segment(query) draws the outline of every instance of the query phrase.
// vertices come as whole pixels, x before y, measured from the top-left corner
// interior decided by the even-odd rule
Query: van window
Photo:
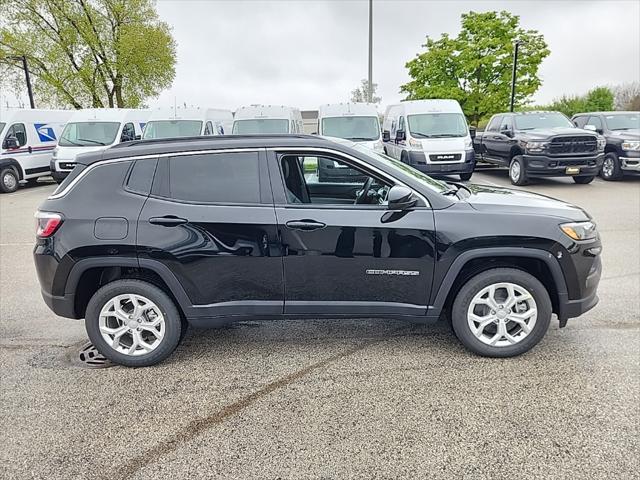
[[[205,125],[204,136],[213,135],[213,129],[212,125],[210,121],[207,121]]]
[[[202,128],[202,121],[186,120],[161,120],[157,121],[151,121],[147,123],[144,133],[143,138],[148,139],[173,138],[191,136],[199,136]]]
[[[379,139],[380,134],[378,117],[352,116],[346,116],[344,117],[330,117],[322,119],[322,129],[323,135],[347,139],[354,141],[374,141]]]
[[[398,122],[397,130],[406,132],[405,127],[405,121],[403,116],[400,116]]]
[[[27,137],[26,132],[25,125],[21,123],[13,124],[8,130],[5,139],[9,137],[15,137],[17,141],[19,147],[26,145],[27,141]]]
[[[133,124],[134,123],[128,123],[124,125],[120,139],[120,142],[125,142],[135,140],[135,128]]]
[[[233,134],[268,134],[289,133],[289,121],[286,119],[249,119],[245,120],[235,120],[233,126]]]
[[[501,115],[497,115],[492,118],[486,128],[486,131],[498,131],[502,117]]]
[[[464,115],[460,113],[429,113],[425,114],[408,115],[408,120],[409,130],[412,136],[418,138],[435,138],[458,137],[464,137],[468,135],[468,129]]]
[[[178,156],[169,158],[169,194],[171,198],[183,201],[202,203],[260,203],[259,161],[257,152],[240,152],[236,153],[218,153],[195,155]]]
[[[66,124],[60,139],[59,145],[64,146],[85,146],[108,145],[113,144],[121,124],[117,122],[75,122]]]

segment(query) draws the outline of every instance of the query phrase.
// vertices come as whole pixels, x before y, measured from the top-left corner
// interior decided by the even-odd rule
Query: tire
[[[548,292],[538,279],[524,271],[508,268],[498,268],[479,273],[464,284],[454,299],[452,311],[452,326],[457,337],[467,349],[479,355],[489,357],[511,357],[525,353],[535,346],[544,336],[549,326],[552,313],[552,307]],[[514,298],[522,298],[510,308],[503,309],[500,305],[506,302],[502,300],[509,284],[518,293]],[[494,297],[497,303],[493,309],[487,305],[475,303],[486,300],[481,294],[492,286],[495,287]],[[484,326],[471,317],[471,313],[486,318],[485,322],[489,322]],[[492,346],[491,342],[499,333],[504,324],[504,332],[511,336],[511,340],[502,334]],[[522,320],[531,328],[528,334],[521,324]],[[516,315],[521,315],[519,323],[510,319]],[[519,312],[514,310],[524,307],[528,308]],[[533,311],[526,320],[521,318]],[[471,323],[480,334],[474,333]],[[507,317],[500,320],[501,314]]]
[[[606,153],[600,173],[601,178],[607,181],[616,181],[622,179],[623,173],[618,156],[612,152],[607,154]]]
[[[574,176],[576,177],[572,177],[574,182],[577,184],[588,184],[592,182],[594,180],[595,176]]]
[[[522,186],[527,184],[528,180],[525,169],[524,164],[522,157],[518,155],[513,158],[510,164],[509,169],[509,176],[510,180],[513,185]]]
[[[144,367],[154,365],[168,358],[178,345],[183,335],[184,326],[177,308],[172,299],[160,288],[145,281],[134,279],[124,279],[112,282],[102,287],[93,295],[88,304],[85,317],[85,328],[90,339],[99,352],[114,363],[130,367]],[[142,319],[148,324],[140,326],[130,314],[133,304],[129,297],[131,294],[142,307]],[[115,301],[121,306],[121,315],[119,318],[110,307]],[[115,343],[116,335],[104,333],[106,329],[125,333],[118,335],[116,349],[110,343]],[[133,347],[135,337],[145,342],[147,349],[140,345]],[[127,348],[133,348],[136,353],[124,352]],[[153,321],[161,322],[152,327]],[[150,345],[153,348],[144,354]],[[122,319],[129,322],[125,324]],[[108,337],[110,344],[104,336]]]
[[[18,189],[19,185],[19,178],[16,172],[13,168],[7,167],[0,170],[0,191],[3,193],[13,193]]]
[[[401,159],[400,159],[402,163],[409,164],[409,162],[408,155],[406,151],[403,151],[401,154]]]
[[[473,172],[469,172],[467,173],[463,173],[459,174],[461,181],[466,181],[470,180],[473,174]]]

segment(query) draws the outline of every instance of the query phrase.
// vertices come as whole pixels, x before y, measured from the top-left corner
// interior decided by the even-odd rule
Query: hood
[[[375,141],[362,141],[354,142],[355,144],[365,146],[365,147],[378,152],[383,152],[383,148],[382,143],[379,139]]]
[[[568,127],[559,127],[555,128],[544,128],[529,130],[518,130],[519,135],[534,139],[544,139],[555,136],[560,135],[573,136],[582,135],[597,136],[597,133],[592,131]]]
[[[62,146],[58,145],[56,148],[57,155],[56,158],[58,160],[75,161],[76,157],[81,154],[99,151],[108,148],[108,146],[103,146],[99,145],[93,146]]]
[[[442,138],[420,139],[422,148],[425,152],[444,153],[465,151],[465,144],[469,139],[469,137],[454,137],[452,138]]]
[[[631,129],[627,130],[619,130],[613,131],[609,134],[613,137],[618,138],[622,140],[636,140],[640,139],[640,129]]]
[[[472,184],[465,186],[471,190],[471,195],[465,200],[475,209],[481,211],[491,211],[509,213],[552,216],[573,221],[585,221],[591,218],[588,213],[579,207],[551,197],[525,191],[499,187]]]

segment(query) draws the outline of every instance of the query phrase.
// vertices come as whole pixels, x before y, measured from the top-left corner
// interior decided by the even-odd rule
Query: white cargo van
[[[148,121],[145,126],[142,138],[147,139],[170,138],[192,136],[230,134],[234,115],[228,110],[204,108],[160,108],[152,111]]]
[[[383,149],[380,124],[377,109],[373,104],[363,103],[342,103],[338,104],[328,104],[320,106],[318,112],[318,135],[347,139],[382,153]]]
[[[285,106],[261,105],[252,105],[250,106],[241,107],[235,112],[232,133],[235,134],[276,134],[280,133],[284,134],[303,133],[302,117],[299,109]]]
[[[430,174],[458,174],[463,181],[471,178],[475,165],[475,158],[470,131],[461,107],[455,99],[408,101],[387,107],[383,125],[383,143],[386,154],[407,164],[420,171]]]
[[[62,181],[75,166],[75,160],[77,155],[106,148],[118,143],[140,139],[145,125],[150,115],[150,110],[105,108],[101,109],[85,109],[76,111],[70,119],[60,137],[51,162],[51,174],[57,182]]]
[[[67,121],[74,112],[61,110],[9,109],[0,109],[0,137],[2,141],[0,152],[0,192],[7,193],[15,191],[21,181],[35,181],[38,177],[49,175],[49,167],[52,154],[57,141]]]

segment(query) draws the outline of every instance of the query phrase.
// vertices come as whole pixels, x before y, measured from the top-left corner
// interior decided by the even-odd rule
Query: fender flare
[[[556,258],[549,251],[524,247],[504,247],[500,248],[484,248],[469,250],[462,253],[456,258],[450,266],[443,280],[438,289],[432,304],[435,311],[440,312],[458,275],[466,264],[471,260],[479,258],[514,257],[521,257],[537,259],[543,261],[549,269],[552,275],[556,288],[558,296],[558,316],[562,322],[565,317],[565,306],[568,301],[568,292],[564,275],[560,265]]]
[[[7,167],[14,167],[16,170],[18,174],[19,180],[23,180],[24,178],[24,172],[21,165],[20,164],[16,159],[12,158],[2,158],[4,159],[0,159],[0,169]]]

